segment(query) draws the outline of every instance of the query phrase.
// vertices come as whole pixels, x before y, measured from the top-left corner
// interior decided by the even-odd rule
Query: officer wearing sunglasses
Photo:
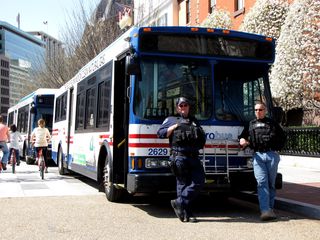
[[[259,204],[261,213],[260,217],[262,221],[273,220],[277,218],[274,212],[274,204],[276,192],[275,184],[280,157],[277,151],[283,147],[285,142],[285,133],[278,123],[265,116],[267,111],[266,106],[263,102],[257,102],[255,105],[255,113],[256,119],[249,122],[249,126],[245,128],[239,137],[241,147],[251,147],[254,151],[253,162],[254,174],[257,181],[257,185]]]
[[[203,149],[206,139],[205,134],[199,123],[195,117],[190,115],[190,101],[184,97],[177,98],[176,106],[177,116],[172,116],[165,119],[157,133],[159,138],[169,138],[169,142],[171,149],[171,154],[170,158],[171,162],[171,169],[176,178],[177,188],[177,199],[171,200],[171,204],[178,218],[183,222],[197,222],[197,220],[194,216],[191,209],[191,204],[198,195],[204,184],[205,180],[205,175],[204,170],[199,158],[199,149]]]

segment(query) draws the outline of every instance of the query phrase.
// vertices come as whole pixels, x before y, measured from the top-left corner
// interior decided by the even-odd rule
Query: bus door
[[[74,98],[74,90],[72,87],[69,91],[69,107],[67,108],[69,112],[68,113],[69,118],[68,119],[68,124],[67,139],[68,139],[67,143],[66,156],[67,165],[69,165],[69,163],[71,160],[70,158],[69,160],[70,148],[70,141],[74,141],[71,138],[71,130],[73,126],[72,127],[73,119],[72,109]]]
[[[31,135],[33,130],[33,127],[37,127],[38,126],[36,118],[36,114],[37,114],[35,106],[32,105],[34,104],[30,104],[30,106],[28,106],[29,110],[29,112],[26,111],[24,115],[25,120],[28,125],[26,127],[27,137],[28,141],[27,154],[28,156],[35,157],[32,145],[33,139],[31,139]]]
[[[125,73],[125,58],[114,62],[114,79],[115,77],[114,86],[114,108],[113,131],[113,178],[111,181],[114,183],[125,183],[126,174],[127,170],[128,152],[128,136],[129,114],[129,100],[127,96],[130,78]]]

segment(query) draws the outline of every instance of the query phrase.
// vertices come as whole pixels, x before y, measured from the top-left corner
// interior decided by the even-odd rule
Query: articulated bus
[[[37,121],[41,118],[45,120],[46,126],[51,133],[52,127],[53,112],[54,98],[56,89],[51,89],[41,88],[22,98],[16,105],[9,108],[8,111],[8,126],[14,123],[17,127],[17,132],[18,130],[21,134],[24,141],[20,145],[20,156],[24,158],[28,164],[34,162],[34,153],[33,148],[30,141],[31,134],[33,129],[38,126]],[[50,144],[49,146],[48,156],[50,160],[51,158]]]
[[[274,60],[275,52],[275,44],[273,39],[264,36],[228,30],[207,28],[187,27],[134,27],[125,33],[86,65],[70,80],[56,92],[55,99],[52,141],[52,154],[61,174],[71,171],[79,173],[97,181],[109,201],[117,201],[127,194],[168,192],[175,191],[175,178],[170,171],[168,162],[170,151],[168,139],[158,139],[156,133],[161,124],[166,117],[175,113],[175,100],[182,95],[192,100],[194,113],[205,130],[207,139],[204,149],[200,150],[200,155],[206,175],[206,186],[204,190],[208,192],[225,191],[256,190],[256,185],[252,165],[252,150],[239,148],[238,136],[249,121],[254,118],[254,105],[257,100],[265,101],[269,111],[269,117],[274,117],[268,75],[269,69]]]

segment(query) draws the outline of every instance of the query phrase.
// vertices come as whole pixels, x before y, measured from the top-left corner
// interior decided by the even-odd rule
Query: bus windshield
[[[134,110],[136,115],[143,119],[162,119],[169,115],[173,115],[175,112],[175,101],[180,96],[184,96],[191,100],[193,107],[193,114],[200,120],[204,120],[210,118],[212,114],[212,89],[211,67],[207,61],[176,61],[161,59],[148,59],[150,58],[141,60],[141,76],[137,82],[136,80],[134,103]]]
[[[265,85],[267,81],[266,71],[263,65],[254,64],[225,62],[216,64],[214,70],[214,96],[215,119],[223,121],[238,121],[245,122],[255,118],[254,113],[254,108],[255,102],[259,101],[270,102],[269,94]]]
[[[269,98],[265,87],[266,81],[266,71],[263,65],[234,62],[216,62],[212,66],[207,60],[195,61],[175,61],[160,59],[148,59],[141,60],[141,75],[136,83],[135,89],[134,106],[135,113],[139,118],[146,119],[163,119],[168,116],[175,114],[175,100],[180,96],[184,96],[190,99],[193,105],[193,114],[200,120],[214,119],[220,121],[239,121],[244,122],[254,118],[254,105],[256,101],[263,101],[268,102]]]

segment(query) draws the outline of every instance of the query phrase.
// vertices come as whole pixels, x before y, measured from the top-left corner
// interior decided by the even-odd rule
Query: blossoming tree
[[[201,26],[205,27],[220,28],[229,29],[232,27],[232,23],[231,19],[230,14],[229,12],[221,9],[215,9],[203,22],[201,25]]]
[[[271,84],[273,93],[281,106],[286,110],[297,108],[301,108],[305,111],[304,124],[320,125],[319,111],[320,111],[320,21],[320,0],[295,0],[290,7],[286,20],[282,28],[276,49],[276,59],[270,77]]]

